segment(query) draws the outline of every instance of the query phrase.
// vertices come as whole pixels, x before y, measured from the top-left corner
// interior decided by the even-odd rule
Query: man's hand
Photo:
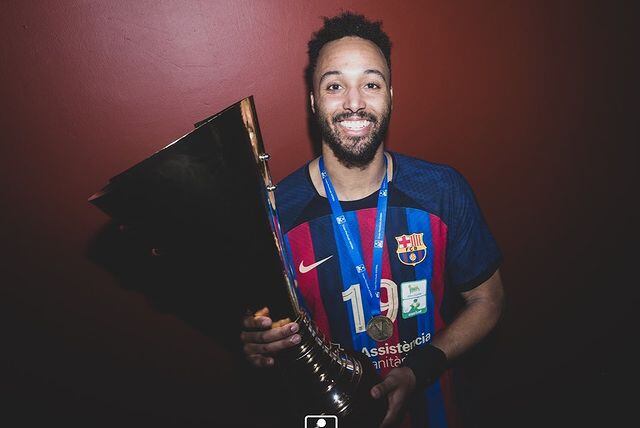
[[[416,383],[416,379],[412,370],[406,366],[392,369],[382,382],[372,387],[371,392],[372,398],[379,399],[386,397],[388,398],[388,408],[387,413],[379,428],[384,428],[391,427],[401,422],[402,418],[408,399],[414,391]]]
[[[253,365],[257,367],[266,367],[273,366],[275,362],[273,355],[282,350],[295,346],[300,342],[299,327],[297,323],[289,322],[289,320],[281,320],[274,323],[269,316],[269,309],[266,307],[244,318],[243,322],[244,332],[243,330],[240,337],[244,345],[243,350],[248,361]]]

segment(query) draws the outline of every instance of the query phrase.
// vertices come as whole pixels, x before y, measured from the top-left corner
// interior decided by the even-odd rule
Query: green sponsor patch
[[[405,282],[401,284],[401,295],[402,317],[405,319],[421,314],[427,313],[427,279]]]

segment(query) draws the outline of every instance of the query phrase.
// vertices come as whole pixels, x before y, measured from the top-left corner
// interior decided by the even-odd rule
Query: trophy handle
[[[276,186],[273,182],[269,171],[268,162],[270,155],[265,152],[252,96],[244,99],[240,103],[240,109],[243,121],[249,137],[256,164],[262,181],[263,190],[262,193],[271,228],[274,242],[276,246],[283,270],[283,276],[289,299],[290,307],[287,315],[291,319],[295,319],[303,312],[301,308],[295,288],[295,282],[294,275],[286,255],[286,249],[276,207],[275,192]]]

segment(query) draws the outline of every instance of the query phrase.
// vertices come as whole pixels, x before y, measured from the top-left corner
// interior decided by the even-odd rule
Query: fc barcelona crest
[[[404,264],[414,266],[421,262],[426,258],[427,252],[427,248],[423,241],[423,233],[414,233],[410,235],[403,235],[395,237],[398,243],[397,252],[399,260]]]

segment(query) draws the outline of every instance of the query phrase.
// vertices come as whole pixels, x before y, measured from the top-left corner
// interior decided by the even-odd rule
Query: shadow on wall
[[[220,344],[230,352],[239,353],[238,331],[229,326],[231,320],[239,325],[247,303],[233,295],[234,291],[223,278],[224,272],[217,271],[215,263],[195,254],[177,256],[153,247],[144,236],[115,222],[111,221],[103,226],[93,237],[87,247],[87,257],[94,263],[113,275],[119,285],[124,289],[141,293],[147,298],[154,309],[162,313],[174,315]]]

